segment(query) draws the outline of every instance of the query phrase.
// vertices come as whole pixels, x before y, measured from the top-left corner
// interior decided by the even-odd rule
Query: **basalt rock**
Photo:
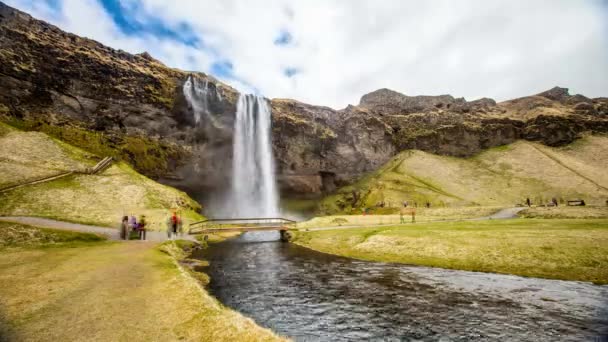
[[[95,139],[83,139],[79,146],[101,153],[114,153],[132,163],[143,173],[195,193],[225,188],[230,180],[232,128],[238,95],[236,90],[208,75],[169,68],[146,52],[131,54],[105,46],[95,41],[68,33],[19,11],[0,3],[0,116],[7,121],[26,123],[30,129],[51,129],[58,137],[69,140],[92,131]],[[449,95],[429,96],[409,96],[387,89],[381,89],[364,95],[358,105],[337,110],[286,99],[270,99],[273,117],[273,141],[281,190],[287,193],[316,194],[332,191],[379,167],[402,149],[418,149],[439,154],[466,157],[490,147],[507,144],[518,139],[538,141],[553,146],[568,144],[586,132],[608,132],[608,98],[590,99],[581,95],[570,95],[567,89],[556,87],[540,94],[498,103],[488,98],[469,101]],[[199,85],[188,94],[197,98],[206,108],[193,108],[183,92],[189,82]]]

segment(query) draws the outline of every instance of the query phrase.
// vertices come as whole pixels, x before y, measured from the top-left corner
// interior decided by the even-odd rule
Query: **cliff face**
[[[213,169],[225,166],[225,158],[215,157],[225,154],[226,140],[232,133],[221,129],[214,129],[206,122],[195,123],[195,111],[185,99],[183,85],[189,79],[204,83],[209,91],[201,96],[210,97],[206,102],[208,109],[223,127],[231,127],[238,93],[230,87],[203,73],[191,73],[167,67],[146,53],[134,55],[107,47],[95,41],[64,32],[55,27],[0,3],[0,114],[11,120],[17,120],[28,129],[38,129],[61,126],[62,131],[50,130],[71,142],[85,148],[92,148],[95,142],[110,148],[101,151],[126,159],[147,175],[155,177],[167,177],[178,180],[190,175],[203,174],[210,177],[198,177],[202,183],[215,183]],[[83,135],[80,142],[75,137],[63,135],[68,131]],[[90,137],[90,133],[103,136],[99,141]]]
[[[589,99],[581,95],[570,96],[567,89],[556,87],[540,94],[498,103],[491,99],[485,98],[469,102],[449,95],[431,96],[408,96],[386,89],[381,89],[362,96],[359,106],[352,106],[336,111],[328,108],[306,105],[290,100],[273,100],[273,110],[276,124],[275,131],[276,149],[285,183],[303,191],[331,190],[335,187],[351,181],[364,172],[374,170],[387,161],[397,152],[408,149],[416,149],[437,154],[461,157],[471,156],[491,147],[508,144],[520,139],[540,142],[549,146],[565,145],[580,137],[583,132],[608,132],[608,98]]]
[[[44,130],[74,144],[99,153],[116,155],[130,162],[141,172],[183,188],[202,191],[225,187],[229,180],[231,161],[232,127],[239,92],[208,75],[169,68],[145,53],[134,55],[107,47],[97,42],[71,34],[0,3],[0,118],[29,129]],[[499,103],[486,98],[470,102],[449,95],[433,96],[407,96],[384,88],[364,95],[358,105],[339,110],[282,99],[271,100],[273,116],[273,142],[281,188],[288,193],[313,194],[328,192],[359,177],[362,173],[374,170],[403,149],[415,149],[452,156],[469,156],[489,147],[510,143],[518,139],[538,141],[553,146],[570,143],[584,131],[608,132],[608,98],[589,99],[581,95],[570,96],[565,88],[554,88],[540,94]]]

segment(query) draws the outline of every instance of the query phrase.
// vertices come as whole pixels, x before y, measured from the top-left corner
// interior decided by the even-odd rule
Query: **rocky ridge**
[[[167,67],[146,53],[133,55],[66,32],[5,5],[0,2],[0,118],[27,129],[42,130],[94,152],[99,149],[127,160],[143,173],[195,193],[224,188],[229,180],[231,161],[232,127],[238,94],[236,90],[204,73],[183,71]],[[351,182],[364,173],[377,169],[400,151],[407,149],[417,149],[438,154],[462,157],[471,156],[487,148],[510,143],[519,139],[535,141],[551,146],[567,145],[585,132],[608,133],[608,98],[589,99],[581,95],[570,95],[567,89],[557,87],[539,94],[499,103],[487,98],[471,101],[449,95],[431,96],[409,96],[387,89],[381,89],[364,95],[358,105],[337,110],[286,99],[270,99],[273,115],[273,142],[282,192],[306,195],[330,192],[337,187]],[[197,110],[186,99],[184,86],[189,80],[205,86],[193,94],[205,105],[204,112],[208,115],[197,121]]]

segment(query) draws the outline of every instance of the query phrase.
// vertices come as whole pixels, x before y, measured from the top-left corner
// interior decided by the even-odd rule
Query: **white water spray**
[[[214,97],[221,102],[222,100],[221,94],[216,87],[210,87],[207,79],[202,82],[196,78],[190,75],[183,86],[183,93],[185,98],[191,107],[192,109],[195,123],[199,124],[203,118],[213,126],[217,128],[222,127],[211,113],[209,107],[209,99]]]
[[[257,96],[241,94],[238,101],[234,130],[231,199],[233,211],[232,216],[237,217],[276,217],[278,213],[278,196],[276,186],[274,159],[272,151],[271,126],[271,111],[266,99]]]

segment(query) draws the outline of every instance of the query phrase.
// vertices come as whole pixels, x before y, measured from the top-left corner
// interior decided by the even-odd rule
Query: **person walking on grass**
[[[120,229],[120,238],[123,240],[128,240],[129,232],[129,225],[128,221],[129,219],[127,215],[123,216]]]
[[[147,223],[145,219],[145,215],[141,215],[140,218],[138,225],[137,224],[138,228],[140,240],[146,240],[146,225]]]

